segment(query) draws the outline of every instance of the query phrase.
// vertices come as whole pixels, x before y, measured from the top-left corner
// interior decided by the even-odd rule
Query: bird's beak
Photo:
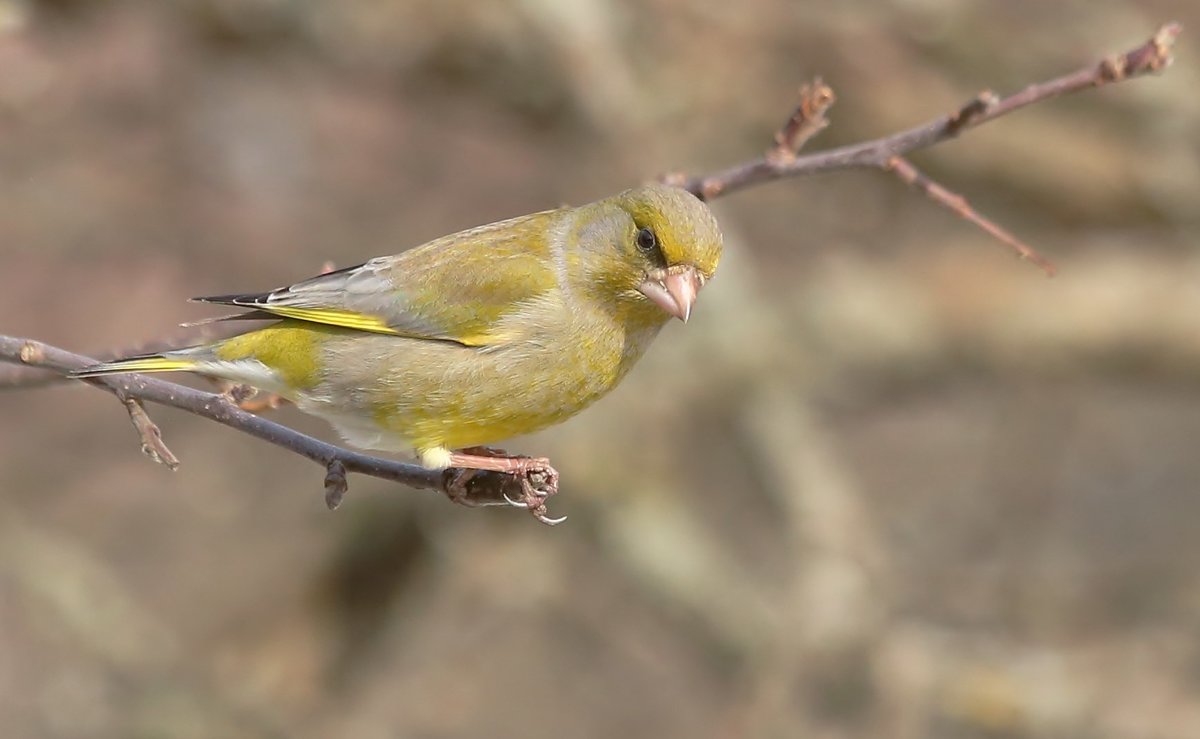
[[[699,290],[705,280],[693,266],[676,267],[665,270],[655,270],[639,286],[638,290],[670,315],[686,323]]]

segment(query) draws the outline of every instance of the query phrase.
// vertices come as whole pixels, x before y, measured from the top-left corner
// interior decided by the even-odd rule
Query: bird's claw
[[[554,526],[564,522],[567,517],[549,517],[546,501],[558,491],[559,474],[544,458],[509,457],[513,464],[511,468],[503,472],[468,468],[453,468],[447,471],[445,489],[448,496],[455,502],[468,506],[501,505],[528,510],[535,519],[544,524]],[[487,450],[492,457],[504,456],[502,452]],[[519,486],[519,491],[510,491],[514,485]]]
[[[513,499],[507,493],[503,493],[502,496],[508,505],[512,507],[525,509],[529,507],[527,503]]]
[[[558,474],[546,459],[529,459],[527,467],[514,475],[521,486],[521,495],[519,499],[512,499],[506,493],[504,497],[515,507],[526,509],[537,521],[550,526],[555,526],[565,521],[567,517],[549,517],[546,502],[548,498],[558,492]]]
[[[522,486],[526,496],[521,501],[514,501],[518,507],[528,509],[535,519],[544,524],[551,526],[558,525],[566,520],[567,516],[554,518],[549,516],[546,501],[549,496],[557,492],[557,485],[548,491],[535,488],[527,480],[522,480]]]

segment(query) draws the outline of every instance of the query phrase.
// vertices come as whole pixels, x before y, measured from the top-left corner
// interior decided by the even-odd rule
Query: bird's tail
[[[84,379],[108,375],[128,373],[149,373],[179,371],[187,371],[195,368],[199,363],[199,357],[189,357],[180,352],[171,352],[140,355],[95,364],[70,373],[69,378]]]

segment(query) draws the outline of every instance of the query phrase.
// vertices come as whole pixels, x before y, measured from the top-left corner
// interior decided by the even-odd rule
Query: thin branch
[[[94,358],[98,361],[108,361],[137,354],[169,351],[214,340],[214,333],[206,328],[188,333],[185,337],[177,336],[173,338],[157,339],[100,353]],[[0,366],[0,391],[28,389],[72,382],[72,380],[59,372],[33,366]]]
[[[173,471],[179,467],[179,461],[166,445],[162,438],[161,431],[148,415],[141,401],[119,388],[109,388],[125,406],[131,422],[139,436],[142,452],[156,462],[162,464]],[[48,346],[39,342],[25,340],[16,345],[16,360],[28,366],[56,369],[47,355]]]
[[[810,139],[830,124],[825,114],[836,100],[833,90],[818,77],[812,82],[801,87],[799,95],[800,101],[787,120],[774,137],[775,147],[768,151],[766,158],[783,163],[794,161],[798,153]]]
[[[707,200],[778,179],[852,168],[893,169],[891,163],[898,157],[951,139],[966,131],[1024,107],[1070,93],[1136,78],[1163,70],[1172,62],[1171,47],[1183,28],[1177,23],[1166,23],[1147,42],[1127,52],[1112,56],[1074,72],[1042,83],[1033,84],[1008,97],[998,98],[989,91],[981,93],[953,113],[889,136],[797,157],[780,156],[777,148],[758,159],[736,165],[715,173],[691,178],[675,174],[665,179]],[[1017,253],[1045,268],[1049,265],[1026,245]],[[797,114],[793,114],[776,139],[784,136]],[[1001,239],[1015,247],[1016,240]]]
[[[319,440],[240,409],[225,396],[138,374],[128,374],[88,378],[86,382],[114,394],[124,402],[147,401],[176,408],[217,422],[251,435],[312,460],[327,468],[327,502],[339,502],[346,489],[345,474],[356,473],[400,483],[410,487],[441,492],[456,502],[470,506],[511,505],[507,499],[519,499],[522,495],[521,481],[506,474],[483,472],[474,475],[463,489],[449,490],[454,471],[430,470],[416,465],[354,452]],[[0,361],[18,363],[50,370],[62,374],[94,364],[96,360],[33,340],[0,335]],[[144,412],[129,411],[140,433],[146,428],[152,437],[157,429]],[[166,447],[151,443],[151,448],[162,456]],[[334,480],[335,495],[330,494],[330,478]],[[340,493],[336,490],[338,473],[341,477]],[[164,460],[174,458],[167,450]]]
[[[889,136],[797,157],[793,162],[773,162],[766,156],[712,174],[686,179],[681,185],[703,199],[710,199],[752,186],[783,178],[851,168],[883,168],[892,157],[933,146],[960,133],[1029,105],[1063,95],[1130,79],[1162,70],[1171,63],[1170,47],[1183,28],[1177,23],[1167,23],[1144,45],[1072,73],[1046,82],[1031,85],[1017,93],[1001,99],[988,109],[961,121],[961,110]]]
[[[898,156],[892,158],[888,163],[887,168],[895,173],[901,180],[926,194],[929,198],[977,226],[998,240],[1011,247],[1020,257],[1038,266],[1052,277],[1056,271],[1054,265],[1006,229],[976,211],[964,197],[947,189],[919,171],[904,158]]]
[[[149,417],[141,401],[133,398],[123,397],[121,393],[117,393],[118,398],[122,400],[128,412],[130,420],[138,434],[141,441],[141,451],[155,462],[162,464],[172,471],[176,470],[180,462],[166,445],[162,438],[161,430]]]

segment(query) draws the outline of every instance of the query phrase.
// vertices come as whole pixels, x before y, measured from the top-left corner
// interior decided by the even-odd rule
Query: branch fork
[[[970,207],[966,199],[916,171],[903,156],[951,139],[973,128],[1024,107],[1067,94],[1158,73],[1172,64],[1171,50],[1182,29],[1180,23],[1166,23],[1144,44],[1066,75],[1029,86],[1004,98],[990,91],[981,92],[955,112],[889,136],[800,156],[799,147],[824,126],[825,114],[834,99],[832,91],[822,95],[820,79],[802,89],[800,103],[775,136],[776,146],[764,156],[706,176],[691,177],[675,172],[662,180],[685,188],[705,200],[773,180],[852,168],[872,168],[894,173],[939,204],[955,212],[1007,245],[1021,258],[1040,267],[1047,275],[1054,275],[1054,266],[1029,246]]]

